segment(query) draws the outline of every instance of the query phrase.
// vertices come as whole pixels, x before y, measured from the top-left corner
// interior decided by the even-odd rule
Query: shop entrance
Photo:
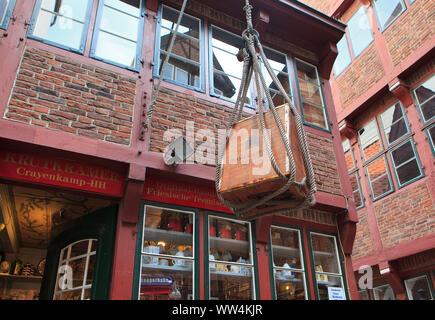
[[[31,187],[5,184],[0,184],[0,300],[70,300],[107,299],[109,294],[114,238],[116,227],[117,205],[109,200],[52,189],[39,189]]]

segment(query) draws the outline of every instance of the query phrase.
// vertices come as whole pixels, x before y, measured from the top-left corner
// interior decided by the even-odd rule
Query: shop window
[[[325,106],[322,95],[320,79],[316,67],[300,60],[296,58],[296,69],[301,103],[302,107],[302,112],[305,123],[318,127],[322,129],[329,130],[329,126],[327,122],[326,106]]]
[[[98,240],[91,239],[87,239],[72,244],[66,247],[61,250],[55,289],[53,300],[90,300],[91,294],[96,253]]]
[[[380,27],[382,31],[384,30],[395,20],[406,10],[405,4],[404,4],[403,0],[373,0],[374,6]]]
[[[95,31],[94,33],[91,51],[91,57],[134,70],[138,70],[140,66],[142,41],[143,35],[143,1],[139,0],[105,0],[99,2],[99,6]]]
[[[10,20],[11,17],[13,13],[16,2],[16,0],[1,0],[0,3],[0,29],[2,29],[6,30],[8,27]]]
[[[397,141],[404,136],[409,133],[409,131],[404,111],[400,103],[397,103],[387,109],[382,113],[380,114],[380,118],[383,130],[387,144],[390,145]]]
[[[193,299],[194,247],[193,235],[195,232],[194,213],[150,206],[145,206],[145,216],[143,228],[143,236],[141,256],[140,299],[143,300],[175,300],[173,299],[189,300]]]
[[[28,34],[29,37],[76,52],[83,53],[84,51],[87,32],[92,6],[93,1],[87,0],[67,0],[63,1],[45,0],[37,0]]]
[[[268,48],[264,48],[264,52],[267,59],[275,75],[278,79],[292,102],[293,100],[291,85],[289,78],[287,63],[287,56],[281,53],[274,50]],[[280,93],[278,88],[272,78],[269,74],[265,67],[263,65],[263,73],[265,77],[266,83],[273,102],[275,106],[279,106],[286,103],[285,99]],[[267,105],[267,99],[265,99],[266,103]]]
[[[334,68],[334,73],[335,77],[337,77],[352,63],[346,34],[345,33],[341,40],[337,43],[337,48],[338,54],[334,63],[333,70]]]
[[[244,47],[244,43],[241,37],[221,29],[215,26],[211,26],[210,45],[210,55],[209,59],[211,66],[210,65],[212,75],[210,79],[211,86],[210,90],[211,94],[235,102],[237,98],[238,90],[239,90],[243,73],[243,63],[239,62],[237,58],[237,54],[240,48]],[[249,91],[245,103],[251,106],[251,99]]]
[[[411,300],[433,300],[433,295],[429,281],[428,277],[425,275],[421,275],[423,276],[414,277],[410,279],[405,280],[405,285],[407,293],[408,299]]]
[[[305,266],[303,258],[302,249],[299,230],[277,227],[271,227],[271,235],[273,270],[275,290],[275,296],[277,300],[303,300],[307,299],[307,292],[305,274]]]
[[[424,124],[428,123],[435,118],[435,76],[433,76],[427,80],[421,85],[414,89],[414,96],[417,104]]]
[[[396,300],[395,294],[390,285],[386,284],[388,285],[383,285],[376,287],[373,288],[373,292],[374,300]]]
[[[393,167],[395,171],[399,186],[400,187],[410,183],[415,180],[423,176],[423,172],[421,168],[420,162],[418,158],[414,143],[412,137],[410,139],[401,144],[390,151]]]
[[[370,298],[369,291],[367,290],[359,290],[358,292],[359,300],[371,300]]]
[[[370,24],[365,7],[366,6],[361,6],[358,10],[347,23],[348,27],[349,36],[353,53],[354,58],[358,57],[372,42],[374,39]]]
[[[318,297],[321,300],[327,300],[332,298],[331,295],[334,290],[333,288],[338,288],[342,290],[342,296],[346,297],[344,293],[345,292],[343,280],[343,275],[340,263],[336,238],[333,236],[315,233],[310,234],[314,268],[315,282],[317,287]]]
[[[393,191],[393,186],[388,168],[386,157],[382,156],[377,159],[368,165],[366,167],[367,176],[369,181],[372,197],[374,201],[385,195]]]
[[[364,160],[368,160],[379,154],[383,149],[376,121],[376,119],[372,119],[371,121],[367,123],[364,127],[358,130],[358,134],[361,148]]]
[[[254,272],[251,237],[250,223],[209,216],[208,224],[209,234],[209,299],[214,300],[246,300],[255,299],[254,278]]]
[[[201,22],[200,20],[187,14],[183,14],[170,57],[166,69],[164,70],[163,79],[188,87],[191,87],[195,89],[202,90],[202,70],[203,56]],[[158,55],[155,60],[159,62],[154,70],[155,76],[159,75],[164,61],[167,55],[171,40],[172,34],[175,30],[179,15],[179,11],[166,6],[162,6],[160,11],[159,28],[157,34],[157,38]]]

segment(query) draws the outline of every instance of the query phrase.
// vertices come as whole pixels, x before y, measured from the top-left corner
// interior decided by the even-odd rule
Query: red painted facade
[[[91,43],[96,23],[97,1],[93,4],[83,54],[76,53],[27,37],[27,29],[36,1],[17,0],[8,29],[0,31],[0,80],[0,151],[2,155],[7,153],[37,155],[39,164],[59,158],[72,175],[74,164],[83,164],[84,171],[93,169],[108,170],[103,180],[108,177],[113,185],[105,192],[58,183],[21,178],[12,172],[17,167],[1,167],[0,172],[2,182],[8,184],[22,184],[44,189],[58,185],[62,190],[76,189],[80,194],[101,197],[117,203],[119,207],[115,238],[109,299],[137,299],[134,292],[139,271],[135,267],[138,251],[138,232],[146,201],[196,210],[200,222],[196,230],[202,240],[209,231],[204,223],[206,215],[213,212],[235,218],[220,202],[214,193],[215,166],[196,163],[170,167],[165,165],[162,154],[166,144],[161,133],[170,128],[180,128],[185,133],[184,121],[195,120],[194,130],[208,129],[214,132],[224,128],[234,104],[210,94],[210,88],[206,85],[205,93],[163,81],[151,133],[143,128],[146,110],[151,101],[153,84],[157,82],[153,75],[158,10],[161,4],[156,0],[147,0],[140,69],[133,71],[91,58]],[[305,261],[307,298],[316,299],[317,291],[311,245],[311,232],[332,235],[337,242],[344,285],[349,299],[358,299],[356,282],[350,269],[352,252],[358,218],[347,173],[338,123],[342,114],[336,98],[337,86],[333,79],[329,82],[333,62],[337,53],[335,45],[343,34],[344,25],[296,1],[273,1],[260,0],[251,2],[259,18],[256,24],[264,44],[287,55],[291,69],[289,74],[294,85],[294,98],[299,111],[302,104],[297,93],[297,75],[294,71],[295,58],[300,59],[317,67],[328,117],[328,131],[305,125],[318,186],[315,206],[309,209],[264,217],[254,222],[253,229],[256,241],[253,245],[256,254],[255,269],[257,299],[274,299],[269,237],[271,224],[299,228]],[[205,32],[213,24],[240,35],[244,28],[243,1],[236,1],[231,10],[225,4],[212,1],[190,1],[185,12],[205,21]],[[197,299],[208,298],[204,240],[197,244],[199,269]],[[162,2],[177,9],[182,2],[173,0]],[[299,30],[300,24],[305,26],[299,35],[284,30]],[[253,114],[252,110],[246,109],[246,114]]]
[[[430,130],[434,119],[424,115],[417,97],[417,88],[431,79],[434,73],[434,55],[435,35],[432,27],[434,17],[429,17],[435,8],[432,1],[419,0],[413,1],[406,0],[397,2],[398,10],[388,26],[382,27],[379,18],[381,9],[376,7],[372,1],[339,1],[330,7],[323,7],[320,1],[309,2],[317,9],[347,24],[357,10],[364,6],[374,39],[358,57],[351,56],[351,63],[338,75],[332,73],[330,83],[343,139],[349,139],[355,162],[355,168],[350,170],[351,175],[358,171],[363,203],[358,210],[359,221],[353,252],[353,269],[358,280],[361,276],[358,272],[360,267],[368,265],[374,269],[375,285],[390,284],[397,299],[411,299],[407,290],[406,281],[422,275],[426,276],[429,288],[434,286],[435,254],[434,250],[435,220],[434,150],[430,138]],[[358,136],[358,131],[374,118],[379,119],[382,112],[397,102],[401,102],[416,152],[419,157],[421,174],[419,178],[402,187],[394,170],[394,160],[391,156],[386,157],[388,167],[391,173],[392,192],[378,199],[373,200],[370,183],[366,169],[370,167],[369,161],[364,160],[362,148]],[[383,139],[385,154],[389,154],[395,145],[386,146],[386,140]],[[373,290],[370,290],[370,297],[374,299]],[[347,34],[349,43],[350,35],[348,27]],[[433,101],[430,108],[434,109]]]

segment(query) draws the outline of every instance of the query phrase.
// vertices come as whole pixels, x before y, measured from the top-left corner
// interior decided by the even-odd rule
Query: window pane
[[[307,103],[303,103],[303,106],[304,118],[306,122],[310,123],[323,128],[327,128],[324,111],[323,108]]]
[[[187,257],[193,257],[193,214],[153,207],[146,207],[145,224],[143,249],[143,253],[160,254]],[[158,258],[154,258],[154,262],[158,261]]]
[[[184,14],[181,20],[180,27],[179,25],[178,33],[184,34],[195,38],[199,39],[199,31],[200,29],[199,24],[199,20],[188,15]],[[162,24],[162,32],[169,33],[172,27],[175,32],[176,24],[178,20],[179,15],[179,11],[173,9],[165,6],[163,6],[162,19],[161,26]]]
[[[382,146],[380,140],[378,131],[376,121],[377,120],[373,119],[362,128],[358,132],[360,140],[361,147],[363,151],[363,154],[365,161],[375,155],[382,150]]]
[[[148,264],[144,261],[143,260],[142,267],[140,289],[140,300],[187,300],[193,296],[193,261],[181,261],[185,264],[180,265],[179,260],[160,259],[160,261],[168,261],[168,264],[161,262],[156,266]],[[148,257],[143,257],[144,260]]]
[[[402,185],[411,180],[420,176],[421,172],[413,149],[410,141],[392,151],[392,155],[397,175],[399,180],[399,184]],[[411,159],[414,160],[407,161]]]
[[[100,31],[97,45],[95,53],[97,57],[101,58],[134,68],[136,65],[136,42],[129,41],[107,33]]]
[[[329,287],[334,288],[343,288],[342,277],[332,276],[328,275],[316,274],[316,278],[319,295],[319,299],[322,300],[329,300],[329,294],[328,289]]]
[[[210,300],[250,300],[254,299],[254,294],[252,280],[252,268],[250,267],[231,266],[222,264],[216,264],[216,271],[210,270]],[[240,273],[241,268],[244,268],[244,272]],[[240,272],[233,272],[238,271]]]
[[[298,269],[304,269],[303,262],[301,259],[300,254],[299,231],[293,230],[271,227],[271,235],[273,258],[274,266],[287,268]]]
[[[397,103],[386,110],[382,113],[380,117],[382,124],[388,143],[390,144],[402,137],[408,133],[408,131],[401,106],[399,103]]]
[[[240,79],[242,78],[243,70],[243,64],[238,61],[237,57],[233,54],[227,52],[214,47],[213,48],[213,68],[217,70],[236,77]]]
[[[200,45],[199,40],[194,39],[186,37],[182,35],[178,34],[173,45],[172,54],[176,55],[183,58],[200,63]],[[161,50],[168,51],[170,43],[171,37],[169,33],[165,35],[161,35],[160,39],[161,43]]]
[[[105,0],[105,5],[116,9],[134,16],[139,18],[140,12],[140,1],[142,0],[120,0],[122,1],[116,0]]]
[[[357,208],[361,206],[362,204],[362,197],[359,182],[359,177],[357,172],[353,173],[355,174],[350,175],[350,178],[352,189],[355,202],[355,204]]]
[[[139,18],[132,17],[132,16],[106,6],[104,7],[101,20],[101,24],[100,28],[105,31],[109,32],[136,42],[138,37]]]
[[[322,100],[319,86],[310,82],[305,81],[300,79],[299,83],[301,96],[302,98],[305,102],[309,102],[317,105],[318,106],[322,106]]]
[[[210,217],[209,222],[210,237],[209,241],[210,255],[210,260],[246,263],[252,263],[251,259],[251,255],[249,227],[249,223],[231,221],[229,220]]]
[[[427,276],[421,276],[423,277],[419,277],[411,279],[405,280],[405,283],[409,300],[433,300],[432,292],[431,291],[429,285]]]
[[[84,278],[84,274],[86,267],[86,262],[87,258],[83,258],[79,258],[69,262],[69,266],[72,268],[73,282],[73,288],[81,287],[83,286]]]
[[[316,272],[323,272],[334,273],[341,274],[338,262],[338,258],[335,243],[335,239],[334,237],[316,234],[311,234],[311,240],[314,258],[315,268]]]
[[[372,163],[367,167],[368,177],[371,185],[373,197],[376,198],[386,193],[392,189],[392,186],[390,181],[388,172],[387,170],[385,157],[381,157]]]
[[[234,101],[236,100],[239,88],[241,84],[241,79],[226,75],[222,73],[214,72],[214,93],[221,96],[226,97]],[[248,91],[247,99],[246,103],[250,105],[249,93]]]
[[[40,38],[74,49],[79,50],[80,48],[83,30],[84,28],[83,23],[74,21],[70,19],[58,16],[54,14],[41,10],[38,15],[38,17],[34,28],[33,35]]]
[[[359,299],[360,300],[370,300],[369,292],[366,290],[362,290],[364,291],[358,291]]]
[[[0,26],[2,26],[4,22],[7,10],[10,0],[3,0],[5,1],[0,1]]]
[[[392,289],[389,285],[385,285],[383,286],[377,287],[373,289],[373,292],[375,300],[396,300],[394,293]]]
[[[364,6],[361,6],[360,8],[352,17],[348,22],[348,29],[354,55],[354,57],[358,56],[373,40],[373,35],[371,29],[370,22],[367,16],[366,10]]]
[[[434,151],[435,147],[435,125],[433,125],[428,129],[427,130],[427,131],[430,141],[431,146],[433,151]]]
[[[65,0],[61,1],[47,0],[43,0],[41,4],[41,9],[49,11],[56,14],[59,14],[65,17],[71,18],[78,21],[83,22],[85,21],[88,4],[88,0]],[[50,23],[56,23],[56,18],[52,18],[55,19]]]
[[[352,150],[351,148],[350,141],[347,139],[342,142],[345,158],[346,165],[348,170],[349,171],[355,167],[355,163]]]
[[[401,0],[374,0],[375,7],[378,18],[382,29],[384,29],[398,17],[405,9],[405,7]]]
[[[171,57],[163,75],[164,79],[174,80],[182,84],[192,86],[199,88],[200,86],[199,76],[200,72],[199,66],[192,63],[189,63],[182,60]],[[161,69],[165,55],[162,54],[160,58],[160,69]]]
[[[414,91],[416,99],[421,111],[424,121],[425,122],[431,120],[435,115],[435,76],[433,76],[426,81]]]
[[[337,44],[337,48],[338,54],[336,59],[334,63],[334,70],[335,76],[337,76],[342,73],[345,69],[351,62],[351,58],[350,54],[347,39],[345,34]]]
[[[293,272],[289,271],[275,270],[275,277],[276,299],[279,300],[305,300],[305,278],[303,272]]]
[[[302,80],[310,81],[318,85],[320,85],[320,83],[317,74],[316,68],[312,66],[302,62],[300,60],[296,60],[297,71],[298,77],[301,81]]]

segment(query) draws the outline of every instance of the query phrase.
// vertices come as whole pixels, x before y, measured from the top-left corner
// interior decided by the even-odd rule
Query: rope
[[[151,122],[157,99],[159,93],[164,72],[166,68],[173,49],[173,46],[175,42],[176,35],[178,31],[185,9],[188,0],[184,0],[182,7],[179,14],[175,29],[174,31],[173,25],[172,25],[170,33],[171,33],[171,38],[169,47],[165,58],[161,68],[158,82],[153,94],[151,103],[147,112],[146,118],[146,122],[144,124],[145,129],[151,129]]]
[[[244,9],[246,13],[247,29],[241,34],[248,49],[244,48],[242,51],[244,64],[243,69],[242,80],[237,99],[226,130],[225,138],[222,142],[222,146],[219,151],[216,167],[216,177],[215,184],[217,192],[220,189],[220,184],[223,165],[222,161],[226,146],[233,123],[235,114],[238,113],[238,121],[240,118],[247,92],[253,74],[257,93],[264,92],[270,109],[278,128],[290,165],[290,173],[288,176],[281,172],[275,160],[271,147],[270,140],[266,132],[266,127],[264,122],[263,99],[258,99],[258,110],[263,138],[272,167],[277,174],[285,183],[282,187],[259,200],[250,201],[243,204],[235,203],[227,200],[218,192],[218,196],[222,202],[240,217],[244,213],[264,204],[286,203],[281,201],[270,201],[288,190],[291,185],[303,186],[307,184],[309,192],[303,202],[294,209],[306,208],[315,204],[314,195],[316,189],[315,178],[307,143],[302,120],[296,108],[271,67],[265,54],[262,46],[259,40],[259,35],[253,27],[252,20],[252,7],[249,3],[249,0],[245,0],[245,5]],[[295,181],[296,168],[289,141],[278,115],[261,68],[260,62],[257,56],[257,49],[261,60],[265,66],[267,71],[281,94],[285,99],[295,117],[298,140],[302,150],[304,166],[306,171],[307,179],[301,183]],[[255,216],[257,217],[268,214],[268,213]]]

